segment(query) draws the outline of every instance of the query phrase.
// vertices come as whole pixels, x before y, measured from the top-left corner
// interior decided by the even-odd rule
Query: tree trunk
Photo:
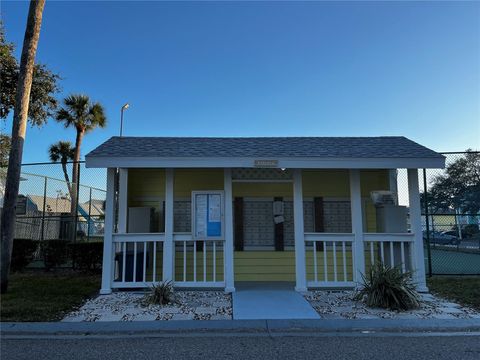
[[[73,196],[72,189],[69,177],[67,168],[66,161],[62,161],[61,164],[62,164],[62,168],[66,182],[67,188],[71,199]]]
[[[76,212],[77,198],[78,194],[77,193],[77,187],[78,187],[77,183],[80,181],[79,176],[79,168],[81,145],[83,139],[84,133],[84,129],[77,129],[76,139],[75,143],[75,147],[72,180],[71,187],[72,191],[71,202],[71,212],[72,216],[77,216]]]
[[[1,271],[0,278],[0,293],[5,293],[8,288],[8,280],[15,225],[15,215],[19,186],[23,149],[25,138],[29,104],[33,75],[34,63],[39,37],[45,0],[31,0],[29,10],[21,58],[19,75],[16,93],[11,142],[4,200],[4,206],[2,214],[0,242],[1,249],[0,264]]]

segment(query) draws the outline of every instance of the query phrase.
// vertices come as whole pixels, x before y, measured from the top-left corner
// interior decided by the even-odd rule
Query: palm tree
[[[15,223],[15,211],[19,188],[21,166],[28,114],[33,76],[34,64],[39,38],[45,0],[31,0],[29,7],[27,22],[21,57],[19,75],[16,93],[12,130],[11,149],[10,149],[3,208],[1,218],[0,245],[1,245],[0,268],[0,293],[7,293]]]
[[[91,102],[90,98],[86,95],[74,94],[64,98],[64,107],[60,108],[56,115],[56,120],[64,124],[65,128],[73,127],[76,131],[76,136],[74,152],[74,162],[72,180],[72,184],[71,209],[72,213],[76,213],[76,205],[77,197],[75,184],[79,181],[78,175],[79,173],[79,164],[81,152],[81,146],[84,135],[89,132],[98,127],[103,128],[106,126],[106,118],[103,106],[97,102]]]
[[[49,147],[49,158],[52,162],[56,162],[60,161],[66,182],[69,194],[72,199],[72,190],[70,181],[67,169],[67,162],[74,160],[74,149],[69,141],[60,141],[53,144]]]

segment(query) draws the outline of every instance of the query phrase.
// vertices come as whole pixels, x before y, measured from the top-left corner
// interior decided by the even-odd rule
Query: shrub
[[[57,267],[66,263],[68,258],[68,246],[69,242],[65,240],[44,240],[41,242],[41,246],[45,268],[47,270]]]
[[[11,271],[20,271],[26,268],[34,258],[34,254],[37,249],[38,245],[38,241],[30,239],[14,239],[13,244],[11,263]]]
[[[479,225],[475,224],[468,224],[467,226],[466,224],[462,230],[465,235],[466,238],[469,238],[479,233],[480,232]]]
[[[393,310],[406,310],[418,308],[420,305],[420,298],[415,288],[415,284],[413,283],[411,273],[404,273],[397,267],[393,267],[385,266],[382,262],[372,266],[367,276],[362,275],[363,281],[363,288],[357,292],[355,299],[365,301],[367,306],[372,307],[383,308]]]
[[[79,269],[84,270],[92,271],[100,269],[102,264],[103,248],[103,242],[79,242],[77,243],[72,243],[68,246],[70,246],[72,256],[75,260],[76,265],[78,265]]]
[[[171,281],[163,282],[152,286],[149,293],[145,295],[144,300],[144,304],[148,305],[149,304],[165,305],[166,304],[172,303],[175,301],[173,285]]]

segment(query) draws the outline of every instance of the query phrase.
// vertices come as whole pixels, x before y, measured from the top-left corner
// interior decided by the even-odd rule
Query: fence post
[[[88,243],[90,240],[90,234],[91,228],[90,230],[91,224],[90,226],[91,220],[91,212],[92,194],[92,187],[90,187],[89,194],[89,206],[87,224],[87,239]]]
[[[46,205],[47,187],[47,179],[48,179],[45,175],[44,180],[44,185],[43,204],[42,215],[41,234],[41,241],[45,240],[44,239],[45,217]]]
[[[432,278],[432,261],[431,257],[430,236],[429,215],[429,211],[428,196],[427,185],[426,170],[424,167],[423,171],[423,175],[424,195],[424,207],[426,223],[426,230],[427,250],[428,272],[428,276]]]

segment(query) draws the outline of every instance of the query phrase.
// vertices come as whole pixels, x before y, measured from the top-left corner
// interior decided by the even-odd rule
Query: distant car
[[[447,231],[445,232],[430,232],[429,236],[430,238],[430,242],[433,243],[445,245],[458,245],[460,241],[459,241],[458,237],[450,234],[449,235]],[[422,235],[426,241],[427,237],[426,231],[424,231]]]

